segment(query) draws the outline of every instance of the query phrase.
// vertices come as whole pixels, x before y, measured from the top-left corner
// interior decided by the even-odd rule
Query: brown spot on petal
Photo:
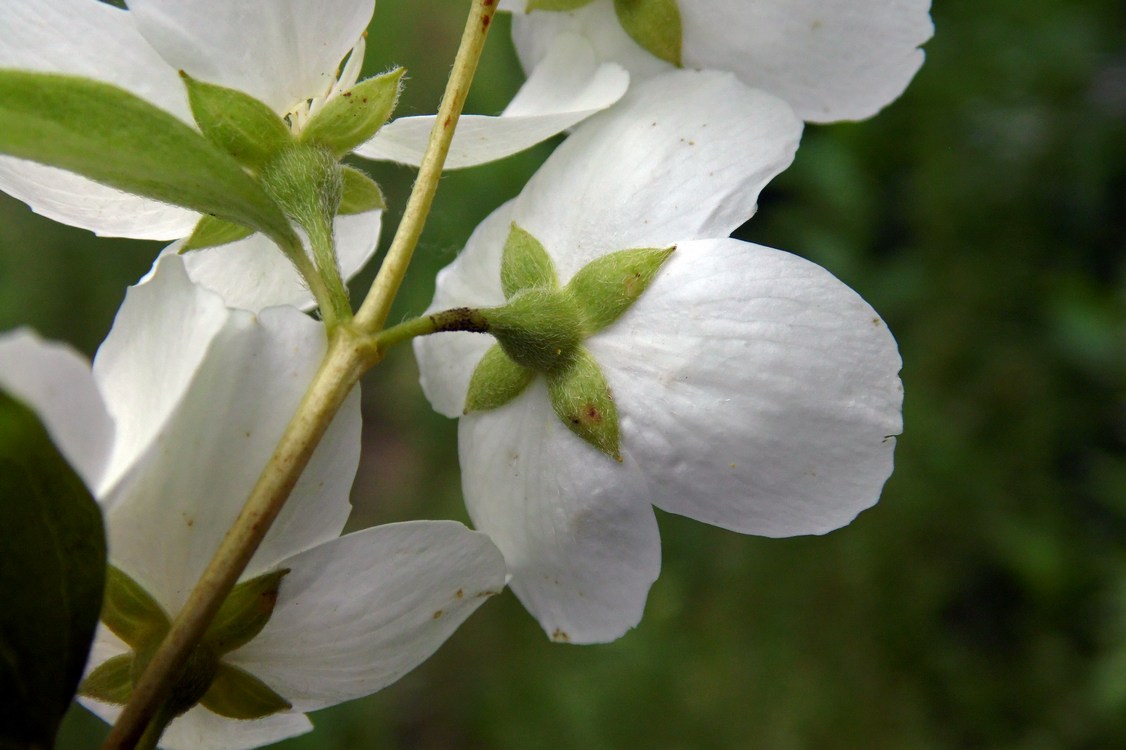
[[[458,599],[462,599],[464,596],[464,590],[459,588],[455,593],[455,598]]]
[[[438,609],[440,610],[436,610],[433,614],[431,618],[436,620],[441,618],[444,614],[443,610]]]
[[[571,639],[568,633],[557,628],[551,633],[551,639],[556,642],[565,643],[569,643]]]

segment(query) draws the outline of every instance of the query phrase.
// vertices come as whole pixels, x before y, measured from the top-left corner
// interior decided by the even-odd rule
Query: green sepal
[[[610,388],[598,364],[585,348],[580,348],[575,354],[570,367],[548,375],[547,381],[551,403],[558,417],[571,431],[616,461],[621,461],[619,437],[619,418]]]
[[[253,234],[253,230],[243,225],[234,223],[208,215],[201,218],[191,234],[183,243],[178,251],[181,255],[191,251],[223,245],[243,239]]]
[[[549,372],[568,365],[573,354],[581,342],[581,318],[578,310],[568,296],[556,291],[533,288],[518,293],[504,306],[481,311],[488,324],[488,330],[497,340],[508,356],[517,364],[538,372]]]
[[[146,590],[121,570],[111,565],[107,566],[105,595],[101,615],[102,622],[116,635],[133,649],[140,649],[162,640],[170,626],[170,620],[164,610]]]
[[[606,327],[619,318],[644,292],[674,250],[674,246],[662,249],[627,249],[602,256],[585,265],[568,283],[566,291],[572,298],[581,312],[584,323],[584,332],[589,335]]]
[[[526,12],[531,12],[535,10],[554,11],[572,11],[583,7],[589,4],[595,0],[528,0],[526,6]]]
[[[678,67],[682,66],[682,23],[677,0],[614,0],[614,5],[620,24],[629,36],[642,47],[655,56]]]
[[[370,211],[386,209],[386,203],[381,189],[377,183],[361,171],[352,167],[342,166],[343,189],[342,197],[338,211],[339,215],[349,215],[363,213]]]
[[[271,617],[277,598],[282,579],[290,569],[281,569],[254,578],[237,585],[226,598],[202,639],[219,657],[244,645],[258,635]]]
[[[4,69],[0,73],[0,152],[70,171],[124,191],[246,225],[263,232],[287,251],[301,248],[301,242],[277,205],[236,160],[177,118],[121,88],[84,78]]]
[[[130,697],[133,687],[133,668],[134,656],[131,652],[110,658],[95,669],[82,681],[78,690],[79,694],[101,702],[116,705],[124,705]]]
[[[245,166],[255,171],[259,170],[276,154],[294,141],[290,131],[282,119],[267,105],[241,91],[196,80],[183,71],[179,71],[186,87],[193,116],[205,137]]]
[[[79,684],[94,635],[103,596],[106,549],[101,510],[84,483],[59,452],[36,414],[17,400],[0,391],[0,589],[3,593],[0,627],[0,748],[52,748],[59,724]]]
[[[364,80],[329,100],[305,125],[299,135],[299,140],[306,144],[316,144],[326,147],[341,157],[368,140],[386,123],[394,109],[400,92],[400,82],[405,70],[399,67],[385,74]]]
[[[244,670],[226,663],[219,663],[209,689],[198,702],[205,708],[218,715],[237,720],[248,720],[259,719],[292,708],[292,704],[256,677]]]
[[[508,356],[499,344],[488,349],[475,369],[470,381],[464,413],[495,409],[509,402],[525,390],[536,374],[533,370],[519,365]]]
[[[553,262],[543,246],[534,236],[513,222],[503,250],[501,273],[502,288],[506,299],[510,299],[518,292],[535,288],[554,290],[559,286]]]

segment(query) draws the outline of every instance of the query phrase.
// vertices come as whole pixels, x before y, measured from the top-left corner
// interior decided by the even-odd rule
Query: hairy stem
[[[496,0],[474,0],[446,88],[414,186],[388,253],[366,298],[356,315],[355,322],[360,329],[374,333],[382,328],[404,277],[420,237],[437,189],[442,169],[496,9]]]

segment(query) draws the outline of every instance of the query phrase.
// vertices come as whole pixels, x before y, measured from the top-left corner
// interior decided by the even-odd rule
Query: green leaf
[[[227,597],[202,639],[213,652],[220,656],[244,645],[253,639],[269,621],[275,605],[282,579],[290,570],[281,569],[238,584]]]
[[[399,95],[401,78],[406,70],[399,68],[382,75],[362,81],[350,89],[329,100],[310,120],[300,132],[299,138],[302,143],[317,144],[327,147],[339,158],[371,138],[386,123],[394,109]]]
[[[548,375],[548,388],[552,405],[558,417],[574,433],[616,461],[621,461],[619,438],[619,420],[612,394],[599,365],[585,348],[579,348],[570,367]]]
[[[503,250],[501,274],[502,289],[507,300],[518,292],[534,288],[553,290],[558,289],[558,282],[553,262],[543,246],[534,236],[513,222]]]
[[[299,252],[302,245],[281,210],[236,161],[180,120],[126,91],[110,85],[84,78],[0,69],[0,152],[67,170],[121,190],[212,215],[262,231],[289,252]]]
[[[218,246],[240,240],[253,234],[253,230],[248,227],[211,216],[203,216],[194,229],[192,233],[184,242],[178,252],[182,254],[195,250]]]
[[[243,165],[257,171],[277,153],[292,143],[293,137],[285,123],[269,106],[241,91],[195,80],[183,71],[179,72],[186,85],[193,115],[204,136]]]
[[[642,47],[657,57],[679,67],[682,65],[682,25],[677,0],[614,0],[614,5],[620,24],[629,36]]]
[[[0,591],[5,592],[0,614],[0,742],[0,747],[51,747],[61,718],[71,701],[83,671],[101,607],[106,561],[105,537],[100,509],[78,476],[54,446],[35,413],[12,398],[0,392]]]
[[[386,204],[382,191],[377,183],[361,171],[345,165],[342,169],[343,185],[343,193],[338,213],[344,215],[364,213],[369,211],[386,209]]]
[[[526,12],[531,12],[535,10],[554,11],[572,11],[590,4],[594,0],[528,0],[526,7]]]
[[[244,670],[226,663],[220,663],[210,687],[199,702],[203,707],[221,716],[241,720],[257,719],[292,708],[290,703],[258,678]]]
[[[629,249],[605,255],[590,262],[577,273],[567,285],[566,290],[578,305],[584,320],[584,332],[588,335],[598,331],[611,324],[633,304],[647,288],[676,247],[661,249]]]
[[[488,349],[475,369],[469,385],[464,413],[494,409],[504,405],[516,397],[528,386],[535,375],[533,370],[520,366],[510,358],[498,344]]]
[[[170,626],[169,618],[163,609],[146,590],[121,570],[112,565],[107,568],[104,602],[102,606],[101,619],[106,626],[133,649],[144,648],[160,642],[166,634]]]
[[[106,703],[117,705],[123,705],[127,702],[133,687],[132,677],[134,656],[131,652],[113,657],[104,662],[91,672],[82,682],[79,688],[79,694]]]

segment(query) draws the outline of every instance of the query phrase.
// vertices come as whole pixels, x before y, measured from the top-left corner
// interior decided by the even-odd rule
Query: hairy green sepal
[[[259,634],[272,615],[282,579],[289,571],[282,569],[240,583],[232,590],[204,635],[191,653],[172,690],[168,706],[172,715],[180,715],[199,703],[222,716],[241,719],[261,718],[291,707],[289,703],[255,676],[221,660],[224,655],[246,644]],[[111,567],[107,580],[107,590],[102,615],[103,622],[133,649],[128,653],[111,658],[88,675],[80,687],[81,694],[102,702],[119,705],[127,702],[135,685],[171,626],[168,616],[152,596],[139,584],[122,571]]]
[[[568,429],[611,458],[621,462],[619,418],[610,387],[596,360],[582,344],[583,339],[612,324],[644,293],[674,249],[635,248],[605,255],[586,265],[562,290],[549,254],[537,238],[513,222],[503,250],[500,277],[507,305],[478,311],[499,343],[487,351],[471,375],[464,413],[499,408],[519,396],[538,373],[546,377],[552,408]]]
[[[294,140],[290,131],[282,119],[265,104],[241,91],[195,80],[183,71],[179,72],[186,86],[193,116],[205,137],[252,171],[257,172],[272,158]]]
[[[642,47],[657,57],[679,67],[682,65],[682,23],[677,0],[614,0],[614,7],[621,25],[628,35]]]
[[[211,216],[204,216],[199,221],[191,234],[182,244],[178,252],[182,254],[195,250],[204,249],[231,243],[245,238],[253,234],[253,230],[245,226]]]
[[[70,171],[121,190],[215,216],[265,233],[289,253],[301,244],[280,208],[242,167],[239,162],[172,115],[122,89],[86,78],[0,69],[0,152]]]
[[[0,591],[4,592],[0,618],[0,748],[52,748],[57,728],[72,699],[84,669],[102,601],[105,565],[105,537],[100,509],[80,478],[58,451],[34,411],[0,391]]]
[[[401,79],[405,71],[402,67],[382,75],[362,81],[331,99],[306,123],[299,136],[301,143],[320,145],[333,151],[337,157],[341,157],[368,140],[386,123],[394,109],[399,95]]]
[[[343,191],[338,213],[342,215],[350,215],[385,209],[386,204],[382,191],[376,182],[359,170],[346,166],[342,166]]]

